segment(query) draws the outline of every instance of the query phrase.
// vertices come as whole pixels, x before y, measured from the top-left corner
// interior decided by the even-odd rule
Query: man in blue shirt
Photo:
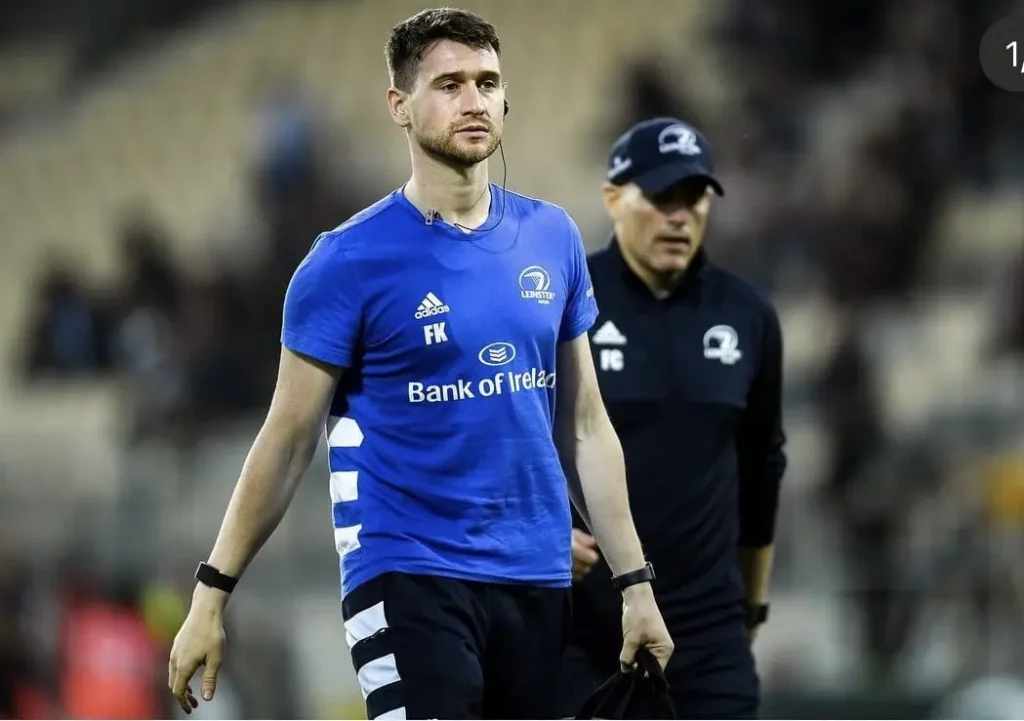
[[[581,239],[573,220],[559,207],[511,193],[488,182],[486,161],[498,147],[507,108],[494,27],[464,10],[426,10],[395,27],[387,46],[390,115],[408,136],[413,173],[406,185],[321,237],[296,271],[285,300],[279,380],[267,419],[249,455],[209,561],[200,565],[192,609],[172,648],[169,685],[186,712],[197,704],[188,684],[198,665],[205,665],[201,695],[211,698],[223,652],[222,613],[235,581],[280,520],[326,422],[335,543],[340,557],[345,632],[370,718],[547,718],[557,715],[563,651],[571,621],[571,519],[566,484],[604,551],[623,602],[621,663],[627,668],[645,646],[665,665],[673,647],[650,590],[653,573],[643,556],[628,506],[621,447],[602,404],[586,332],[598,315]]]

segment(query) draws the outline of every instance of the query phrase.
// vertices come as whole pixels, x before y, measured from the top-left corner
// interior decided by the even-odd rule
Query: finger
[[[177,699],[180,707],[184,713],[189,714],[193,711],[192,710],[198,707],[198,702],[194,696],[191,684],[187,684],[181,696]]]
[[[674,650],[674,645],[668,640],[667,642],[657,643],[648,646],[648,649],[664,671],[667,666]]]
[[[596,547],[596,539],[591,535],[579,529],[573,528],[573,543],[589,547]]]
[[[575,559],[580,559],[585,560],[589,563],[595,563],[599,557],[599,554],[595,547],[582,543],[578,543],[574,541],[572,545],[572,554]]]
[[[637,644],[632,637],[626,637],[623,642],[623,646],[620,655],[620,666],[623,672],[627,672],[631,670],[635,667],[636,660]]]
[[[204,670],[201,687],[203,700],[210,701],[214,698],[216,687],[217,677],[220,665],[220,656],[211,653],[207,659]]]
[[[576,558],[573,562],[573,566],[581,572],[587,572],[595,565],[593,561],[583,558]]]
[[[195,666],[191,661],[189,663],[177,666],[171,689],[172,693],[176,698],[183,711],[189,713],[191,709],[185,694],[191,694],[191,689],[189,682],[195,670]]]
[[[652,649],[652,654],[663,670],[666,669],[671,656],[671,652],[668,652],[663,649],[658,649],[659,653]]]
[[[198,701],[195,696],[191,684],[187,684],[186,689],[185,698],[190,707],[194,709],[198,707]]]
[[[173,678],[170,685],[171,691],[173,695],[180,698],[184,695],[191,673],[187,673],[184,666],[178,665],[175,669]]]
[[[579,580],[583,578],[588,574],[592,567],[590,566],[576,562],[573,565],[573,575],[574,579]]]

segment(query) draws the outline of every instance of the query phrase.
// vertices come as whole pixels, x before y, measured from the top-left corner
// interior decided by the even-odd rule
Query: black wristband
[[[748,629],[753,629],[765,623],[768,619],[770,604],[766,603],[752,604],[747,603],[746,606],[746,621]]]
[[[234,589],[239,579],[224,574],[214,567],[205,562],[200,562],[195,573],[195,578],[200,582],[207,586],[230,594]]]
[[[648,561],[643,568],[628,572],[612,578],[611,581],[612,585],[617,591],[621,592],[630,586],[648,582],[652,582],[656,579],[652,564]]]

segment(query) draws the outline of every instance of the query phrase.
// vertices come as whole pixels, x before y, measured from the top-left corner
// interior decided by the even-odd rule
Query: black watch
[[[223,591],[230,594],[238,583],[238,579],[224,574],[214,567],[205,562],[200,562],[195,573],[195,578],[200,582],[209,587]]]
[[[746,623],[748,629],[753,629],[765,623],[768,619],[770,604],[766,603],[752,604],[746,603]]]
[[[643,568],[622,574],[611,579],[611,584],[617,591],[621,592],[630,586],[655,581],[655,575],[653,565],[648,561]]]

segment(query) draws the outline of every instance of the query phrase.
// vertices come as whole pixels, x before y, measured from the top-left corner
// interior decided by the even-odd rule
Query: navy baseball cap
[[[654,118],[636,124],[620,137],[613,146],[608,163],[607,181],[618,186],[634,181],[647,196],[657,195],[683,179],[698,177],[704,178],[712,189],[721,197],[725,192],[714,174],[714,163],[710,147],[705,138],[693,126],[673,118]]]

